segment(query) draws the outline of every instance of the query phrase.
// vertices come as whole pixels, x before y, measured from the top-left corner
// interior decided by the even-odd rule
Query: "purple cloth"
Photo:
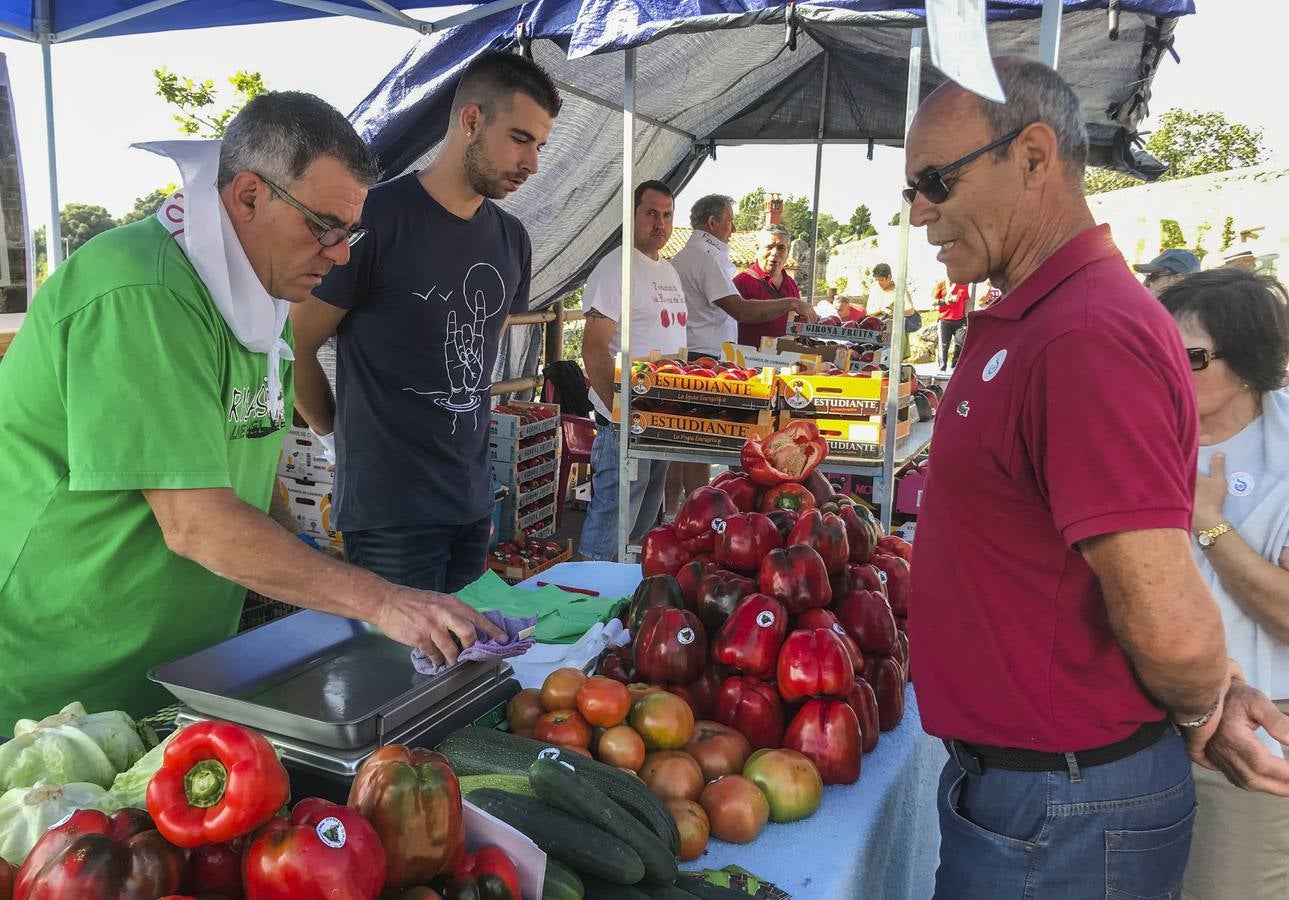
[[[459,662],[506,658],[524,654],[533,644],[532,631],[538,619],[537,615],[526,617],[507,616],[496,609],[482,614],[491,622],[506,633],[506,638],[502,641],[494,640],[481,630],[477,630],[475,643],[461,652],[458,657]],[[419,648],[411,652],[412,664],[417,672],[429,676],[436,676],[450,668],[445,664],[436,666]],[[527,629],[528,636],[519,637]]]

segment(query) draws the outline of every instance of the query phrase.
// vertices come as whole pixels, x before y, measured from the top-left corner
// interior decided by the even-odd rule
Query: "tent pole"
[[[634,155],[636,56],[636,48],[627,48],[624,53],[622,198],[622,243],[621,300],[619,323],[621,342],[619,358],[620,371],[619,428],[618,561],[628,563],[627,548],[630,541],[631,515],[630,507],[631,485],[637,462],[629,457],[630,413],[630,330],[634,259]]]
[[[808,296],[812,305],[815,301],[817,278],[816,266],[818,261],[819,221],[819,214],[823,144],[825,129],[829,76],[830,54],[825,53],[823,60],[823,77],[821,93],[820,110],[816,139],[813,202],[813,215],[810,246],[812,256],[809,267],[810,281]]]
[[[911,206],[906,201],[901,204],[898,264],[895,274],[896,296],[892,303],[889,356],[889,381],[885,419],[882,494],[880,498],[882,526],[890,532],[896,489],[895,478],[896,431],[898,422],[900,373],[903,360],[904,318],[903,312],[908,280],[908,268]],[[905,134],[906,138],[920,101],[920,95],[923,29],[912,29],[906,95],[906,111]]]
[[[1044,0],[1041,22],[1039,59],[1053,69],[1057,69],[1061,34],[1062,0]]]
[[[52,20],[45,19],[40,27],[39,38],[42,54],[49,184],[51,217],[47,235],[47,258],[49,275],[63,260],[55,133],[51,47],[49,29]]]

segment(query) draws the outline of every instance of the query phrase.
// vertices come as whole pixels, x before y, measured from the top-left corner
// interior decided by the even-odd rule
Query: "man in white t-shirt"
[[[896,286],[892,276],[892,271],[889,265],[885,263],[879,263],[873,267],[872,272],[874,284],[869,296],[866,308],[870,315],[891,314],[896,296]],[[910,315],[915,311],[911,295],[906,290],[906,295],[903,315]]]
[[[588,559],[613,560],[618,548],[619,430],[612,426],[615,363],[621,347],[620,317],[623,252],[619,247],[604,257],[591,273],[582,298],[586,317],[582,351],[584,368],[591,385],[590,398],[596,411],[597,431],[591,450],[593,495],[579,542],[579,554]],[[660,181],[646,181],[636,187],[632,295],[629,300],[631,358],[643,358],[655,350],[671,358],[685,345],[687,311],[679,277],[671,263],[660,258],[660,251],[672,235],[674,202],[670,188]],[[640,459],[636,481],[631,484],[630,540],[639,540],[655,524],[662,502],[668,465],[665,461]]]

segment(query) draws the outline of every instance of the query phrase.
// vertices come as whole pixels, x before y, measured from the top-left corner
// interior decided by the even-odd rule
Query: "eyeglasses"
[[[1023,129],[1016,129],[1004,136],[940,168],[931,170],[918,179],[915,185],[902,191],[903,198],[911,205],[915,201],[917,194],[921,194],[934,204],[941,204],[948,199],[950,187],[942,177],[965,166],[984,154],[1016,139]]]
[[[1188,357],[1192,371],[1202,371],[1206,369],[1212,360],[1224,358],[1224,354],[1216,351],[1211,351],[1206,348],[1186,348],[1186,353]]]
[[[359,227],[350,229],[328,222],[302,204],[283,188],[267,178],[256,173],[279,197],[302,214],[309,223],[319,244],[325,248],[333,247],[345,240],[351,248],[367,234],[367,229]]]

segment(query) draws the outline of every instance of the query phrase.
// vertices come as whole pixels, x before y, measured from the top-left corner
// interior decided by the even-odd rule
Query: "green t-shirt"
[[[235,339],[181,248],[155,218],[105,232],[78,251],[41,288],[0,367],[0,636],[0,735],[10,734],[16,717],[41,718],[78,699],[90,710],[123,709],[137,717],[173,700],[145,678],[147,670],[233,635],[246,590],[169,551],[142,489],[232,488],[245,502],[267,511],[284,434],[269,418],[265,355],[248,351]],[[294,397],[289,363],[282,363],[288,422]]]

